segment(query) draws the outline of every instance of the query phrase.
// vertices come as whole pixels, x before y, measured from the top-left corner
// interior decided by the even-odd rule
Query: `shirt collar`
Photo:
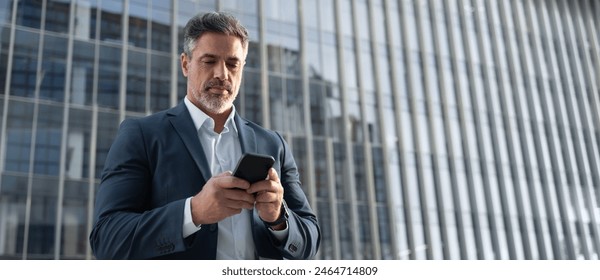
[[[191,116],[197,131],[199,131],[202,127],[208,120],[211,124],[210,127],[212,132],[214,129],[214,121],[205,113],[197,107],[189,100],[185,95],[184,102]],[[234,117],[237,110],[233,104],[232,110],[227,119],[225,123],[225,129],[222,131],[233,131],[237,135],[238,132],[237,127],[235,124]]]

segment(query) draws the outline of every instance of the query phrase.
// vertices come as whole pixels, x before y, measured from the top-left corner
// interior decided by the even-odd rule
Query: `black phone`
[[[236,177],[243,179],[247,181],[251,184],[264,180],[268,177],[268,172],[275,162],[274,158],[272,156],[260,154],[249,153],[245,153],[238,162],[233,175]]]

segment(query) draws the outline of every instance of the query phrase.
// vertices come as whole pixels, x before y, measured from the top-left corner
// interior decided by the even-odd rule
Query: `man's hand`
[[[232,176],[231,172],[228,171],[217,175],[208,180],[201,191],[191,199],[191,204],[192,220],[196,225],[203,224],[209,224],[218,222],[228,217],[239,213],[244,209],[252,209],[255,201],[255,196],[251,193],[247,192],[250,186],[248,182],[242,179]]]
[[[270,222],[277,220],[280,215],[282,204],[284,191],[277,173],[273,167],[269,171],[267,180],[257,182],[252,185],[245,191],[250,194],[256,194],[256,200],[255,207],[258,212],[259,216],[263,221]],[[285,228],[285,224],[283,223],[272,228],[278,230]]]

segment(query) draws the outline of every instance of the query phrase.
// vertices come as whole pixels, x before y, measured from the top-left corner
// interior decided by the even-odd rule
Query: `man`
[[[263,128],[240,117],[236,112],[233,103],[238,93],[248,48],[248,33],[238,20],[227,14],[212,12],[192,18],[185,27],[184,51],[181,55],[181,68],[187,80],[187,95],[177,107],[144,118],[124,120],[107,157],[96,200],[95,223],[89,240],[95,257],[99,259],[308,259],[315,257],[320,241],[320,232],[316,218],[301,188],[296,164],[288,145],[278,133]],[[233,176],[231,172],[243,153],[270,154],[276,161],[269,171],[267,179],[253,184]]]

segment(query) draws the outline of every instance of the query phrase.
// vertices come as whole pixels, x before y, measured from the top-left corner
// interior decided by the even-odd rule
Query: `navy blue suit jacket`
[[[142,118],[126,120],[122,123],[107,157],[96,199],[93,230],[90,235],[90,244],[96,259],[215,259],[216,253],[218,224],[203,225],[201,229],[187,238],[183,238],[182,230],[185,199],[198,193],[212,174],[193,122],[185,105],[182,101],[177,107]],[[275,240],[269,230],[259,218],[257,212],[253,211],[251,224],[257,257],[276,259],[309,259],[315,257],[320,241],[320,232],[316,218],[302,190],[296,165],[291,152],[283,138],[277,133],[263,128],[236,115],[235,120],[238,130],[242,151],[272,155],[276,161],[274,165],[284,188],[284,196],[290,216],[288,221],[289,235],[282,243]]]

